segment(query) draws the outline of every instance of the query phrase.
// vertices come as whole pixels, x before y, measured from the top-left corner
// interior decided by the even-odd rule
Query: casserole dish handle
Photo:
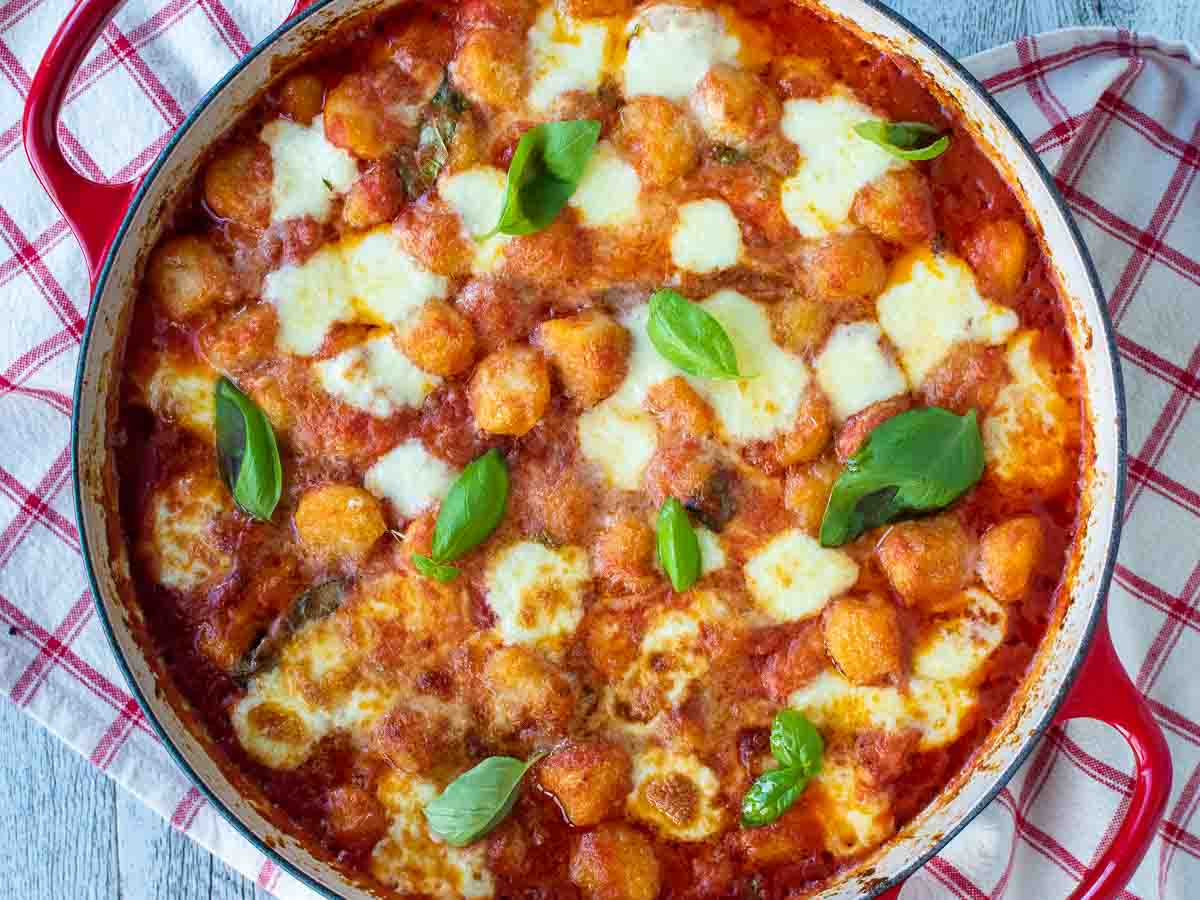
[[[23,112],[22,129],[25,151],[36,176],[64,217],[78,241],[86,259],[90,281],[94,285],[111,242],[141,179],[122,184],[99,183],[79,173],[64,155],[57,128],[59,115],[66,91],[78,67],[123,0],[81,0],[73,8],[52,39],[32,80]]]
[[[60,110],[67,90],[77,69],[123,0],[80,0],[73,8],[52,39],[31,82],[22,116],[22,132],[25,151],[36,176],[64,217],[78,241],[86,259],[90,282],[94,285],[116,232],[141,182],[141,178],[122,184],[101,183],[83,175],[70,163],[63,151],[57,128]],[[314,0],[297,0],[288,17],[296,16]]]
[[[1172,760],[1164,734],[1154,719],[1147,701],[1126,674],[1113,646],[1105,613],[1099,621],[1088,654],[1068,695],[1055,717],[1055,725],[1077,718],[1088,718],[1102,721],[1118,731],[1133,751],[1135,769],[1132,792],[1124,819],[1108,845],[1094,862],[1080,872],[1080,881],[1069,900],[1104,900],[1117,896],[1130,879],[1146,853],[1165,810],[1172,781]],[[903,882],[880,894],[878,900],[898,900],[903,886]]]

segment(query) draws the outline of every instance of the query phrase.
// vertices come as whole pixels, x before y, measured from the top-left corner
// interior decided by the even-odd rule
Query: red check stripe
[[[277,865],[268,859],[262,865],[256,880],[259,887],[268,892],[273,890],[279,879],[280,875],[280,870]]]
[[[1168,663],[1171,651],[1177,646],[1186,631],[1183,627],[1184,616],[1171,616],[1166,620],[1147,653],[1137,674],[1135,682],[1138,689],[1147,694]],[[1194,616],[1198,590],[1200,592],[1200,562],[1193,569],[1179,599],[1179,605]]]
[[[13,688],[10,697],[18,706],[26,705],[44,681],[49,670],[68,649],[70,645],[93,615],[94,607],[90,594],[84,593],[70,609],[65,619],[48,639],[33,663],[21,674]]]
[[[81,336],[84,322],[72,301],[51,273],[33,244],[28,241],[17,224],[4,209],[0,207],[0,235],[24,270],[30,277],[63,325],[68,328],[76,339]]]
[[[225,6],[218,0],[199,0],[199,4],[209,18],[213,22],[221,36],[234,55],[240,57],[246,55],[251,49],[251,45]]]
[[[0,71],[16,91],[23,97],[27,93],[31,80],[30,76],[26,73],[18,60],[6,43],[0,40]]]
[[[206,804],[204,797],[195,787],[189,789],[179,803],[170,819],[172,826],[181,831],[187,831],[194,822],[196,817]]]
[[[1161,236],[1169,230],[1180,210],[1196,177],[1197,169],[1191,157],[1182,156],[1151,217],[1149,225],[1140,236],[1134,253],[1109,297],[1110,312],[1115,323],[1119,324],[1135,292],[1141,285],[1150,269],[1153,251],[1161,241]],[[1108,109],[1110,103],[1114,108],[1124,102],[1118,98],[1111,98],[1107,102],[1102,98],[1101,109]],[[1192,134],[1192,141],[1200,140],[1200,122]]]
[[[1084,772],[1102,783],[1115,792],[1125,796],[1132,795],[1134,782],[1132,777],[1090,754],[1063,731],[1055,729],[1048,734],[1048,739],[1056,743],[1066,759],[1072,762]]]
[[[115,23],[110,22],[104,32],[104,38],[116,57],[128,70],[169,126],[177,126],[185,117],[185,113],[157,76],[141,57],[136,47],[117,27]]]
[[[196,0],[171,0],[152,16],[128,33],[125,47],[114,46],[111,39],[79,69],[66,97],[67,104],[73,102],[123,62],[123,53],[135,52],[166,33],[195,6]]]
[[[66,519],[50,506],[48,498],[56,496],[63,489],[69,474],[69,452],[64,448],[33,491],[29,491],[7,470],[0,469],[0,492],[6,495],[18,505],[19,512],[0,535],[0,567],[7,563],[13,551],[35,522],[39,522],[71,549],[79,552],[79,539],[75,524]]]
[[[0,32],[6,31],[19,22],[43,0],[11,0],[0,6]]]
[[[1069,125],[1070,117],[1064,105],[1054,95],[1044,78],[1041,70],[1037,63],[1037,43],[1035,38],[1028,38],[1017,42],[1016,49],[1022,68],[1027,74],[1023,81],[1026,89],[1050,125],[1052,133],[1061,130],[1064,134],[1069,133]]]
[[[1148,702],[1156,718],[1162,726],[1191,743],[1200,746],[1200,724],[1193,720],[1186,717],[1167,706],[1151,698]]]
[[[129,702],[119,711],[111,726],[103,735],[90,756],[89,761],[102,771],[107,769],[125,745],[129,736],[134,732],[135,727],[145,727],[145,717],[140,705],[131,697]]]
[[[957,897],[967,900],[989,900],[989,895],[982,891],[957,868],[951,864],[939,858],[934,858],[928,865],[928,869],[940,883]]]
[[[1125,42],[1118,40],[1101,40],[1042,57],[1032,62],[1021,51],[1021,45],[1026,41],[1019,41],[1013,46],[1017,54],[1018,65],[984,80],[983,84],[991,93],[998,94],[1006,90],[1025,86],[1031,79],[1042,78],[1064,67],[1096,56],[1124,50],[1126,46]]]
[[[1148,254],[1157,262],[1163,263],[1194,284],[1200,285],[1200,262],[1171,247],[1162,240],[1135,226],[1072,187],[1059,181],[1058,186],[1076,214],[1096,225],[1112,237],[1140,252]]]
[[[0,622],[9,627],[10,637],[18,637],[35,645],[41,653],[46,653],[55,657],[58,665],[75,678],[77,683],[106,706],[119,711],[127,706],[132,698],[125,690],[112,682],[36,622],[31,619],[18,607],[5,597],[0,596]],[[139,725],[148,735],[157,740],[148,725]]]
[[[1200,165],[1200,147],[1195,142],[1195,133],[1192,142],[1169,132],[1165,127],[1122,98],[1105,95],[1100,98],[1099,107],[1125,124],[1133,131],[1143,136],[1157,149],[1178,159],[1183,163],[1194,168]]]
[[[1150,466],[1157,466],[1173,440],[1184,419],[1191,401],[1185,385],[1200,376],[1200,342],[1194,348],[1186,370],[1186,378],[1181,379],[1181,387],[1172,392],[1166,404],[1158,416],[1144,445],[1137,453],[1137,457]],[[1127,522],[1147,483],[1143,480],[1135,481],[1127,499],[1125,515]]]
[[[1116,582],[1140,600],[1169,616],[1173,620],[1195,629],[1200,629],[1200,613],[1182,600],[1167,593],[1149,580],[1138,575],[1123,565],[1117,564],[1114,574]]]

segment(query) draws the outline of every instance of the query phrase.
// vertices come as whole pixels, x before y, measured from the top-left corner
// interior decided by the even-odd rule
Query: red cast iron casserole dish
[[[873,0],[822,0],[821,6],[866,40],[917,65],[940,101],[961,108],[964,120],[1009,180],[1041,235],[1061,285],[1086,397],[1085,444],[1092,456],[1080,497],[1080,531],[1067,566],[1066,589],[1028,680],[1004,721],[934,802],[866,860],[827,883],[820,897],[897,896],[905,878],[935,854],[998,794],[1049,726],[1075,718],[1096,718],[1119,730],[1135,754],[1135,778],[1127,814],[1116,836],[1082,877],[1072,898],[1115,897],[1145,854],[1167,802],[1173,770],[1165,738],[1115,654],[1104,615],[1104,603],[1117,552],[1126,462],[1124,395],[1114,339],[1101,287],[1081,237],[1052,179],[1006,115],[964,68],[919,29]],[[57,117],[70,79],[121,0],[80,0],[53,39],[30,87],[23,120],[24,143],[34,170],[76,235],[88,265],[93,289],[74,390],[73,457],[76,505],[84,556],[101,620],[132,690],[170,752],[204,795],[248,840],[303,883],[328,896],[369,897],[348,875],[316,857],[240,790],[237,774],[219,768],[149,648],[132,595],[126,547],[115,512],[115,487],[108,438],[115,415],[126,334],[142,266],[181,190],[191,182],[208,147],[255,102],[276,75],[330,31],[349,19],[398,6],[405,0],[300,0],[291,18],[235,66],[199,103],[143,178],[123,185],[95,184],[70,167],[57,140]]]

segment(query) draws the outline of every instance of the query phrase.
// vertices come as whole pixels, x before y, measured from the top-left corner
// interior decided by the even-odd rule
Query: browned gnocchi
[[[291,62],[207,154],[145,261],[118,386],[113,451],[136,603],[170,679],[238,784],[246,783],[271,819],[379,897],[649,899],[816,894],[886,846],[960,770],[1019,693],[1073,552],[1086,429],[1069,323],[1037,228],[944,93],[815,5],[703,0],[414,0],[346,26]],[[917,117],[946,138],[918,160],[885,125]]]

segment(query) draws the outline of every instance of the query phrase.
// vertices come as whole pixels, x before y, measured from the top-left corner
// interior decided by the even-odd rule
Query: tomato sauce
[[[229,575],[203,590],[180,593],[157,583],[140,550],[134,552],[136,593],[155,650],[222,764],[269,804],[290,831],[358,877],[369,877],[374,842],[383,835],[372,818],[358,836],[333,826],[336,790],[355,787],[370,799],[390,764],[342,731],[325,736],[304,762],[290,770],[265,766],[241,746],[230,713],[247,692],[246,681],[218,665],[205,648],[222,618],[235,615],[261,572],[280,565],[304,582],[386,570],[405,529],[431,528],[393,514],[376,550],[356,567],[313,561],[298,547],[291,516],[307,490],[332,481],[359,481],[369,463],[403,440],[418,439],[431,454],[458,469],[492,448],[504,454],[513,478],[511,513],[492,541],[540,535],[550,542],[594,543],[604,516],[653,511],[648,497],[601,498],[580,462],[573,404],[557,392],[539,424],[522,437],[491,434],[476,426],[466,377],[449,377],[420,405],[382,418],[324,398],[295,359],[273,351],[274,327],[270,315],[229,342],[243,373],[278,402],[288,425],[281,447],[285,489],[272,525],[229,515],[209,538],[234,561]],[[1017,218],[1028,233],[1030,256],[1019,289],[1007,302],[1067,385],[1074,376],[1070,335],[1050,264],[1011,187],[973,139],[956,111],[940,104],[911,63],[882,54],[815,10],[762,0],[739,0],[733,8],[773,37],[773,52],[818,59],[863,101],[893,120],[923,121],[953,133],[949,151],[919,168],[929,182],[939,246],[966,255],[971,233],[984,221]],[[883,785],[894,829],[918,814],[964,766],[1008,710],[1059,603],[1063,573],[1077,528],[1078,483],[1049,497],[1013,492],[987,476],[954,507],[973,536],[1016,514],[1036,517],[1045,539],[1029,589],[1009,615],[1008,633],[983,670],[969,728],[943,748],[918,752],[912,740],[868,732],[842,749]],[[829,666],[815,620],[704,635],[713,652],[704,697],[690,699],[668,717],[677,732],[704,731],[704,759],[721,776],[720,800],[736,823],[736,806],[767,749],[763,712],[779,707],[790,691]],[[801,801],[773,825],[755,832],[732,825],[698,843],[666,840],[641,824],[660,865],[661,896],[676,898],[749,897],[766,900],[802,895],[862,858],[830,853],[821,808]],[[186,472],[211,465],[212,446],[177,421],[148,409],[138,361],[169,353],[210,358],[209,319],[175,321],[143,297],[134,316],[117,455],[122,523],[132,547],[145,542],[153,492]],[[530,780],[509,819],[484,842],[497,897],[560,898],[582,896],[569,871],[579,838],[554,797]],[[536,253],[510,279],[451,277],[452,294],[474,323],[481,354],[528,338],[542,320],[571,310],[555,282],[580,284],[592,250],[553,244],[544,261],[565,267],[540,283]],[[257,309],[265,274],[283,264],[299,265],[344,228],[300,219],[281,228],[249,229],[216,215],[199,190],[176,216],[175,233],[204,233],[231,258],[236,279],[226,302],[241,312]],[[723,537],[730,554],[741,560],[793,513],[786,496],[786,472],[765,462],[757,476],[733,481],[734,515]],[[302,66],[331,91],[400,19],[362,24]],[[607,654],[626,644],[634,656],[650,615],[670,592],[659,585],[613,601],[614,632],[602,644]],[[521,3],[481,2],[405,13],[451,31],[480,16],[507,28]],[[497,620],[486,599],[482,548],[461,561],[473,628],[490,629]],[[581,632],[558,665],[587,686],[579,703],[596,705],[604,680]],[[847,548],[860,566],[856,590],[897,598],[873,553],[881,534],[873,532]],[[692,286],[735,287],[770,302],[784,289],[776,272],[728,273]],[[736,209],[765,253],[788,228],[758,200]],[[419,673],[418,688],[453,700],[459,673],[449,664]],[[474,759],[525,748],[473,729],[464,740],[466,757]],[[326,360],[364,338],[366,326],[338,325],[313,359]],[[274,90],[229,139],[241,142],[279,112],[280,94]],[[728,194],[748,197],[774,178],[750,166],[728,176]],[[660,461],[664,496],[699,454],[686,447]],[[741,610],[745,592],[740,571],[725,571],[705,582]],[[616,285],[585,302],[627,307],[642,288]],[[907,641],[929,626],[924,612],[904,606],[898,615]],[[515,142],[502,138],[483,154],[504,165]],[[602,614],[599,596],[580,629]],[[1068,399],[1083,416],[1077,389]],[[889,264],[900,248],[882,248]],[[702,194],[708,170],[692,188]]]

